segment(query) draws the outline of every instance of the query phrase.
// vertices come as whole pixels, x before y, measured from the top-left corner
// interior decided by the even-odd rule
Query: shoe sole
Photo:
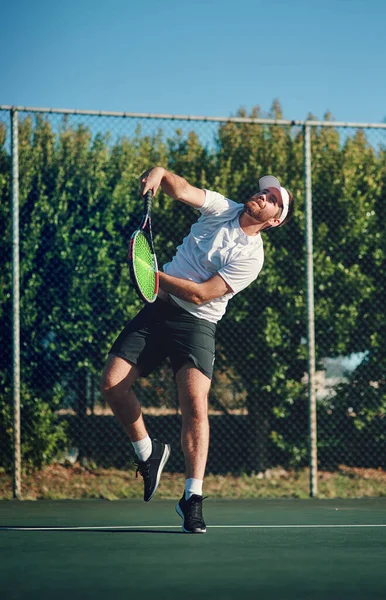
[[[183,520],[182,529],[185,533],[196,534],[202,534],[206,533],[206,528],[204,529],[197,529],[193,531],[188,530],[184,528],[184,514],[181,509],[179,505],[179,503],[178,502],[175,508],[177,513],[182,519]]]
[[[171,448],[169,444],[165,444],[165,446],[164,450],[158,470],[157,474],[156,483],[153,491],[150,497],[146,500],[144,501],[148,502],[151,500],[155,493],[158,487],[163,469],[167,462],[169,458],[171,452]]]

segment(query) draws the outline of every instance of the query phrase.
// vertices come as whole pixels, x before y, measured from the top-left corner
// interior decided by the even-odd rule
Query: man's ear
[[[276,218],[273,218],[268,220],[265,228],[263,229],[267,229],[274,228],[280,225],[280,219]]]

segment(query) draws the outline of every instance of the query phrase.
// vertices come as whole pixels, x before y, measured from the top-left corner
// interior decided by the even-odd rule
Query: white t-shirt
[[[172,260],[164,265],[163,269],[166,274],[200,283],[206,281],[217,273],[223,278],[233,291],[220,297],[198,305],[183,300],[171,294],[172,299],[184,309],[198,317],[215,323],[221,319],[225,312],[229,300],[258,277],[263,265],[264,259],[263,243],[260,234],[253,236],[247,236],[240,227],[239,218],[243,210],[244,205],[228,199],[216,192],[206,190],[206,197],[203,205],[200,209],[201,215],[197,222],[192,226],[189,234],[178,247],[175,255]]]

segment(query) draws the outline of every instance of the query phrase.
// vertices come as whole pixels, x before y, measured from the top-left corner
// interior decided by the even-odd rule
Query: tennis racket
[[[144,206],[142,219],[139,228],[135,230],[131,236],[128,257],[131,278],[139,297],[147,303],[151,303],[155,301],[157,297],[159,285],[159,276],[157,262],[153,242],[151,222],[152,193],[149,189],[144,198]]]

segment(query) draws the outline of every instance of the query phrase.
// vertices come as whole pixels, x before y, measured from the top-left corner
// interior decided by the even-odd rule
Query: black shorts
[[[215,338],[216,324],[199,318],[191,314],[179,306],[157,299],[154,303],[148,304],[129,322],[113,344],[110,354],[120,357],[136,365],[140,370],[141,377],[149,375],[166,357],[170,358],[173,369],[175,375],[182,366],[191,360],[197,368],[210,379],[212,378],[215,355]]]

